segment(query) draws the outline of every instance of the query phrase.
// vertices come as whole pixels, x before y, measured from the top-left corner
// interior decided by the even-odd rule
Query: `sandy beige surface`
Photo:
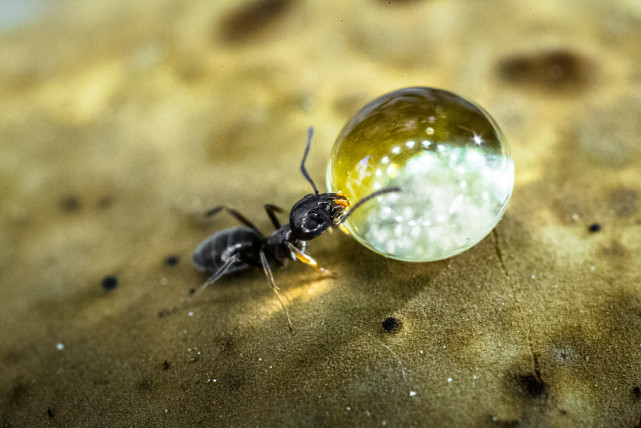
[[[158,2],[154,3],[76,2],[51,10],[41,20],[0,34],[0,420],[3,426],[201,425],[236,426],[310,425],[467,426],[639,426],[641,414],[641,6],[629,1],[500,2],[482,1],[269,1],[261,2]],[[415,85],[441,87],[473,99],[493,114],[507,136],[516,167],[516,183],[511,204],[495,231],[466,253],[442,262],[411,264],[381,258],[338,232],[311,242],[309,253],[339,276],[325,279],[299,263],[274,272],[288,305],[296,332],[290,336],[279,305],[259,269],[226,278],[190,303],[188,294],[207,278],[191,267],[191,252],[209,233],[237,224],[225,215],[205,223],[195,214],[223,202],[236,207],[266,231],[272,230],[262,204],[290,206],[310,189],[298,170],[308,125],[317,129],[307,168],[323,190],[326,159],[343,124],[366,102],[390,90]],[[385,333],[381,323],[390,316],[403,323],[396,333]],[[118,277],[115,290],[103,290],[103,277]],[[177,266],[165,263],[168,256],[178,256]],[[602,230],[591,234],[588,227],[597,222]]]

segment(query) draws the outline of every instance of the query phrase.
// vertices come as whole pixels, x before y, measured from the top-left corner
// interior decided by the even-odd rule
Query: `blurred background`
[[[158,2],[66,2],[1,0],[0,9],[0,281],[0,423],[7,425],[332,425],[579,426],[634,426],[641,423],[641,139],[641,3],[629,1],[520,2],[433,0]],[[341,128],[365,103],[391,90],[410,86],[441,87],[473,100],[490,112],[505,133],[515,163],[516,182],[511,204],[495,231],[468,252],[442,262],[413,264],[384,259],[338,233],[324,235],[310,246],[309,253],[338,276],[334,279],[320,277],[311,269],[293,264],[274,273],[292,315],[296,333],[289,335],[282,311],[259,270],[225,278],[194,301],[188,296],[207,279],[191,266],[191,251],[210,233],[237,224],[225,215],[206,222],[197,215],[214,205],[231,204],[268,232],[271,226],[262,206],[268,202],[288,208],[310,189],[298,170],[309,125],[317,129],[307,166],[322,192],[328,155]],[[401,328],[387,332],[384,319],[398,319]]]

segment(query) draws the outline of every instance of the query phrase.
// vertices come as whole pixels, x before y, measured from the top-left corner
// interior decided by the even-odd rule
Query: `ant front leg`
[[[324,268],[319,266],[317,262],[310,256],[306,254],[291,243],[287,242],[286,244],[294,256],[300,261],[316,269],[321,273],[328,276],[332,277],[336,277],[336,274]]]

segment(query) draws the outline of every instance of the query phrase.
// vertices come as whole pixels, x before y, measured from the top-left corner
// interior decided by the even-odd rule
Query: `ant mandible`
[[[319,266],[314,259],[305,253],[306,242],[319,236],[330,227],[338,227],[360,206],[373,198],[386,193],[402,191],[399,187],[388,187],[372,193],[360,200],[349,209],[350,204],[348,200],[340,191],[336,193],[320,193],[305,167],[305,161],[310,149],[314,129],[310,127],[308,131],[308,140],[300,168],[303,175],[313,188],[314,192],[303,197],[291,208],[288,223],[281,225],[275,213],[284,211],[275,205],[268,204],[263,205],[276,231],[270,236],[265,237],[254,224],[238,211],[226,206],[218,206],[204,213],[205,216],[213,216],[224,210],[245,226],[220,230],[205,239],[196,249],[193,255],[193,264],[198,270],[213,274],[196,293],[196,295],[225,275],[244,270],[251,266],[262,268],[286,315],[290,333],[293,329],[289,313],[279,293],[270,268],[270,261],[278,266],[283,266],[288,259],[298,260],[313,267],[322,273],[330,272]]]

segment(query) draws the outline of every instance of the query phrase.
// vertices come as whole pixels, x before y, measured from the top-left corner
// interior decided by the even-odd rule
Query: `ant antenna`
[[[309,152],[313,135],[313,131],[314,131],[313,127],[308,127],[308,139],[304,155],[301,164],[301,169],[302,173],[307,180],[312,186],[315,194],[318,194],[319,192],[314,182],[308,173],[305,167],[305,161]]]
[[[369,201],[374,198],[383,194],[395,192],[402,192],[402,189],[399,187],[388,187],[374,192],[361,199],[355,204],[351,208],[341,219],[339,223],[340,224],[344,223],[351,214],[357,209],[365,203]]]

